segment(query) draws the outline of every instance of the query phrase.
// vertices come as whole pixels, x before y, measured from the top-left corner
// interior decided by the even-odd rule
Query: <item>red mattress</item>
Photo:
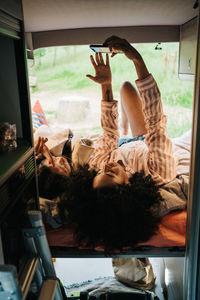
[[[185,246],[186,232],[186,224],[187,214],[186,210],[180,211],[173,212],[163,217],[160,226],[159,224],[159,229],[156,235],[155,235],[145,243],[138,244],[138,246],[142,246],[165,247],[181,246]],[[77,245],[73,238],[73,232],[72,228],[68,225],[64,225],[56,229],[46,228],[47,238],[50,246],[73,247],[77,247]],[[94,249],[97,250],[103,250],[101,246]]]

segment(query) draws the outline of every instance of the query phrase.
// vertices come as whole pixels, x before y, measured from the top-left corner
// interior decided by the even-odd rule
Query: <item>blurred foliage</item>
[[[37,91],[44,88],[43,84],[51,83],[47,88],[55,91],[78,90],[85,88],[92,88],[95,84],[84,75],[94,73],[89,57],[93,53],[88,46],[66,46],[64,47],[52,47],[36,50],[34,53],[35,59],[34,74],[37,78],[37,82],[39,83]],[[178,75],[178,43],[167,43],[162,45],[162,50],[155,50],[155,44],[140,44],[134,45],[139,52],[141,53],[150,72],[154,75],[162,94],[163,102],[173,105],[177,105],[178,104],[185,107],[191,107],[193,98],[193,82],[179,80]],[[127,80],[133,82],[137,79],[136,73],[131,61],[129,61],[123,54],[119,54],[114,58],[110,59],[113,79],[113,88],[115,97],[119,99],[119,90],[122,83]]]
[[[141,54],[149,70],[153,75],[156,80],[162,95],[162,100],[165,106],[172,109],[167,112],[168,118],[167,132],[170,137],[174,137],[180,135],[191,127],[193,98],[193,81],[187,81],[179,80],[178,75],[178,63],[179,43],[161,43],[162,50],[155,50],[156,44],[148,44],[136,44],[134,46]],[[53,93],[60,92],[75,91],[82,95],[91,95],[90,91],[94,91],[100,96],[101,89],[98,85],[86,77],[86,74],[94,75],[94,69],[90,60],[90,55],[95,53],[87,46],[67,46],[63,47],[51,47],[34,51],[35,60],[31,70],[33,76],[37,76],[37,85],[32,92],[39,92],[47,90]],[[110,63],[112,72],[112,77],[114,98],[119,100],[119,93],[121,84],[125,81],[131,81],[133,84],[137,77],[136,72],[132,62],[126,58],[123,54],[117,54],[114,58],[110,59]],[[100,128],[94,128],[95,132],[99,132]],[[81,135],[86,131],[82,128]]]
[[[46,52],[46,48],[42,48],[37,50],[34,52],[34,57],[36,58],[40,57],[45,56]]]

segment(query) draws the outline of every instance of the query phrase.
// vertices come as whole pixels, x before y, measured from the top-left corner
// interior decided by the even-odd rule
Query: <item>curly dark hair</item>
[[[149,175],[145,176],[143,171],[134,173],[129,180],[130,184],[123,184],[110,187],[97,188],[93,189],[93,180],[97,173],[95,170],[89,170],[88,165],[72,171],[65,185],[65,192],[62,193],[59,208],[62,220],[65,221],[65,215],[67,215],[75,225],[74,236],[79,245],[84,245],[90,247],[103,246],[106,254],[116,251],[122,251],[124,247],[135,247],[138,243],[147,241],[152,236],[156,233],[160,219],[158,212],[162,198],[159,192],[159,188]]]
[[[42,166],[42,167],[38,169],[38,179],[39,193],[40,197],[42,197],[51,200],[61,195],[62,192],[66,191],[67,187],[68,179],[67,177],[55,172],[51,172],[53,171],[48,167],[46,166]]]

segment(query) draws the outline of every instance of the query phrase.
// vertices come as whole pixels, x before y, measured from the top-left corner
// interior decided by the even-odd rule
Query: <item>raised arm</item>
[[[110,67],[108,54],[106,54],[106,63],[104,63],[103,57],[101,53],[96,53],[95,57],[96,59],[96,63],[92,55],[90,57],[91,61],[95,71],[95,76],[89,75],[85,75],[89,78],[95,82],[100,84],[102,89],[102,100],[105,101],[113,101],[112,84],[112,78],[111,71]]]
[[[112,85],[112,79],[110,67],[108,54],[106,54],[106,63],[104,63],[103,57],[101,53],[95,55],[95,61],[92,55],[90,57],[92,63],[94,67],[95,72],[95,76],[89,75],[85,75],[89,78],[95,82],[101,85],[102,94],[101,109],[101,125],[103,130],[103,134],[98,140],[95,144],[95,149],[93,155],[93,157],[90,162],[90,166],[97,168],[103,167],[105,163],[109,160],[111,152],[118,148],[119,139],[118,122],[118,102],[113,100]]]
[[[36,157],[36,159],[40,157],[42,155],[47,159],[49,164],[53,166],[55,166],[54,160],[52,154],[51,155],[50,151],[46,145],[46,143],[48,140],[47,138],[41,137],[39,136],[37,140],[35,141],[34,145]]]
[[[131,60],[134,63],[138,78],[138,80],[141,80],[147,77],[149,74],[148,70],[144,62],[142,57],[138,51],[133,47],[124,39],[122,39],[116,36],[111,36],[111,37],[105,40],[104,44],[108,46],[111,52],[113,52],[111,57],[113,57],[118,53],[114,52],[114,51],[118,50],[123,52],[127,58]]]
[[[142,102],[144,116],[147,132],[145,142],[148,147],[147,168],[157,183],[161,184],[171,181],[176,175],[176,164],[174,158],[171,140],[166,135],[166,129],[167,117],[164,115],[163,110],[160,93],[159,89],[152,75],[148,71],[146,66],[141,56],[135,48],[130,45],[127,41],[116,36],[112,36],[105,41],[105,44],[109,47],[111,51],[119,50],[125,53],[126,57],[133,62],[139,79],[136,82]],[[117,55],[114,52],[112,56]]]

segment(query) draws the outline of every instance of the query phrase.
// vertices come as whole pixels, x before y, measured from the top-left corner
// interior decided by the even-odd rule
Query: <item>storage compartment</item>
[[[0,4],[0,63],[1,67],[0,74],[0,98],[1,104],[0,113],[1,133],[0,138],[1,142],[0,163],[0,221],[3,252],[0,249],[0,255],[1,261],[5,261],[5,263],[17,265],[19,263],[19,259],[23,254],[23,249],[21,229],[24,219],[24,213],[27,208],[27,203],[30,198],[33,199],[33,207],[38,210],[37,201],[37,193],[36,170],[32,134],[32,128],[31,111],[27,78],[26,57],[26,53],[23,28],[22,5],[21,1],[15,0],[10,0]],[[14,124],[16,128],[16,135],[14,130],[4,123]]]
[[[8,202],[3,204],[9,204],[10,207],[6,206],[6,211],[2,218],[1,215],[1,231],[3,248],[4,260],[6,264],[12,264],[18,267],[18,265],[20,262],[20,258],[23,257],[23,253],[25,253],[25,249],[22,236],[22,228],[24,228],[27,223],[26,216],[25,214],[28,208],[28,201],[31,199],[36,200],[37,196],[36,186],[35,185],[34,174],[30,175],[30,168],[32,156],[24,166],[25,172],[23,177],[16,173],[1,187],[0,193],[2,193],[4,187],[4,195],[0,194],[1,195],[1,199]],[[31,209],[37,209],[35,201],[31,201]],[[11,190],[13,191],[11,194]]]
[[[22,195],[30,180],[35,174],[34,158],[33,154],[31,155],[21,167],[12,174],[9,178],[0,188],[0,224],[1,224],[6,217],[9,212],[13,207],[18,200],[19,202],[20,195]],[[6,168],[6,164],[5,162],[5,166]]]
[[[0,118],[0,123],[14,124],[16,127],[16,136],[17,148],[14,148],[10,151],[5,151],[0,153],[0,185],[3,185],[10,176],[32,155],[33,151],[32,144],[33,146],[31,130],[30,112],[26,76],[25,67],[26,69],[26,63],[24,55],[23,40],[17,36],[11,37],[10,32],[5,32],[5,34],[0,34],[0,63],[1,67],[0,82],[0,97],[1,101]],[[14,20],[11,16],[7,19],[5,19],[0,10],[0,22]],[[3,128],[1,138],[3,141],[5,129]]]
[[[180,43],[179,64],[179,78],[182,79],[186,79],[193,80],[194,78],[196,63],[196,55],[197,35],[197,17],[180,26]]]
[[[15,40],[9,37],[3,36],[0,35],[0,45],[1,53],[0,57],[1,73],[0,87],[1,95],[1,101],[0,118],[1,122],[7,122],[16,124],[17,132],[17,136],[22,139],[22,125],[20,105],[18,86],[17,72],[16,68],[15,51],[14,46]]]

